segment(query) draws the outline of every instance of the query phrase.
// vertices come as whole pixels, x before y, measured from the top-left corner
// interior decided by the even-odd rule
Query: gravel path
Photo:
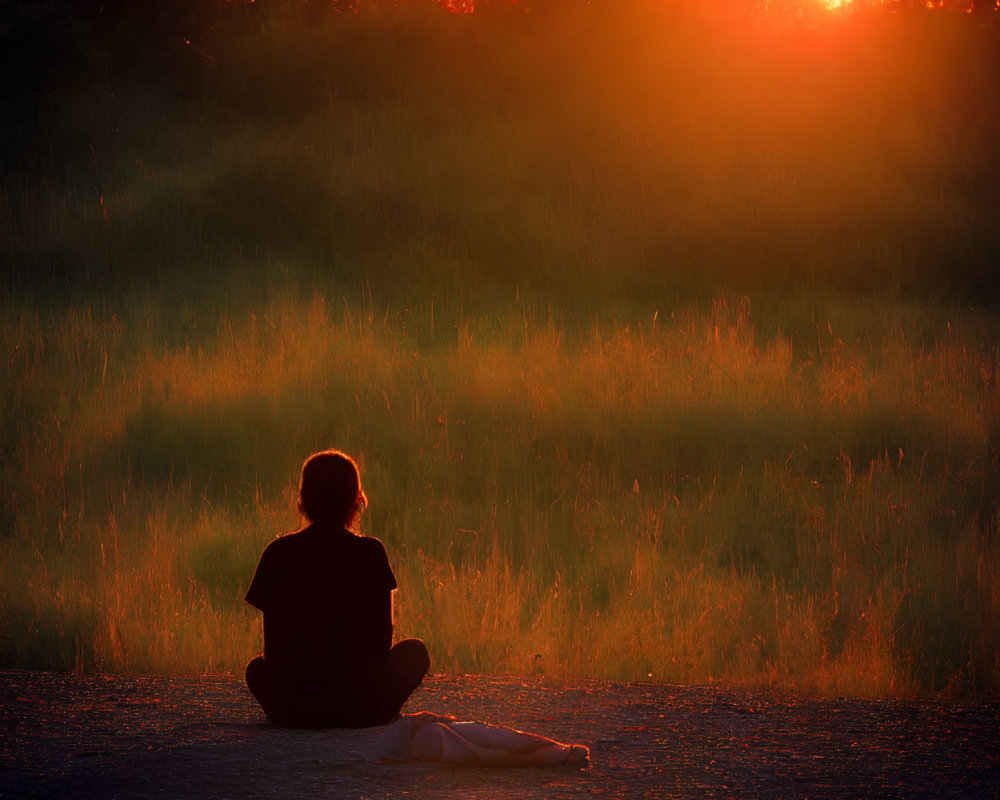
[[[97,676],[0,670],[0,798],[295,798],[507,798],[519,800],[591,797],[623,798],[766,797],[797,798],[1000,798],[1000,706],[807,700],[713,688],[586,681],[559,682],[538,678],[433,675],[428,678],[406,710],[427,710],[519,728],[592,748],[590,768],[484,768],[373,762],[367,753],[378,731],[289,731],[268,725],[240,680],[227,675],[192,678]]]

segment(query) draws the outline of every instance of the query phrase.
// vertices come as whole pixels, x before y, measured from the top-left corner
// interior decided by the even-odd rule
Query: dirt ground
[[[379,730],[290,731],[268,725],[240,679],[228,675],[191,678],[100,676],[0,670],[0,798],[338,798],[507,798],[519,800],[591,797],[623,798],[766,797],[797,798],[1000,798],[1000,706],[805,700],[707,687],[579,681],[565,683],[539,678],[432,675],[411,699],[406,711],[425,710],[515,727],[591,747],[591,765],[586,768],[491,768],[378,762],[368,755]]]

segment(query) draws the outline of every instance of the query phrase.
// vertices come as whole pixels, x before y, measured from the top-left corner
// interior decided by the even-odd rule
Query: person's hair
[[[303,465],[299,495],[299,510],[311,522],[351,529],[355,528],[360,514],[367,506],[367,498],[361,487],[359,470],[355,461],[349,456],[337,450],[328,450],[311,455]]]

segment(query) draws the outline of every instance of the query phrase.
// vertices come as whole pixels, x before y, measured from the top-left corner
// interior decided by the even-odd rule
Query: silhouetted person
[[[386,724],[393,719],[429,669],[428,651],[420,639],[408,639],[391,646],[393,628],[391,592],[398,586],[381,541],[358,533],[358,518],[367,505],[356,463],[348,455],[332,450],[310,456],[302,470],[299,508],[310,524],[302,530],[277,538],[264,549],[245,599],[264,614],[264,654],[253,659],[246,668],[246,682],[272,723],[289,727],[362,727]]]

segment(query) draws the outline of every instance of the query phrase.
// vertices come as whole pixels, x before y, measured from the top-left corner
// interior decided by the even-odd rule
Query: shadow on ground
[[[378,731],[288,731],[267,724],[241,681],[228,675],[193,678],[97,676],[0,670],[0,797],[5,798],[339,798],[579,798],[809,797],[996,798],[1000,779],[1000,706],[856,701],[816,701],[703,687],[475,676],[430,676],[406,710],[425,710],[510,726],[591,747],[590,768],[481,768],[375,762],[367,755]]]

